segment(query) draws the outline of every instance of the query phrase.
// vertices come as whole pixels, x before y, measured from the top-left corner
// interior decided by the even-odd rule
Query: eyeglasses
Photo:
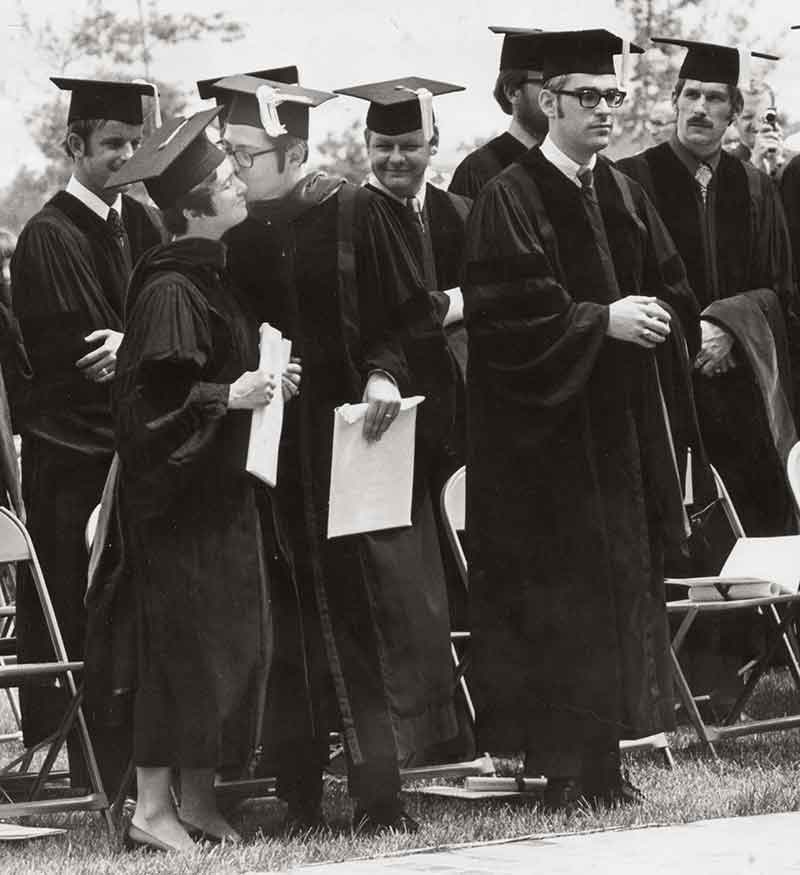
[[[554,93],[578,97],[581,107],[589,109],[596,108],[603,98],[610,108],[617,108],[621,106],[626,96],[626,92],[618,89],[610,89],[603,91],[593,88],[582,88],[577,90],[555,89],[550,89]]]
[[[233,149],[225,146],[225,151],[236,163],[239,167],[247,169],[253,166],[255,157],[266,154],[278,151],[276,148],[265,149],[251,152],[243,149]]]

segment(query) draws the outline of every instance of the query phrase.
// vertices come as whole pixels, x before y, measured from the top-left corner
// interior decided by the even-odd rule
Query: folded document
[[[375,531],[410,525],[414,461],[414,445],[417,407],[424,399],[421,395],[402,399],[399,415],[378,441],[367,442],[363,435],[363,421],[368,407],[366,403],[344,405],[336,408],[334,418],[328,526],[327,538]]]
[[[252,414],[251,426],[246,466],[248,472],[272,487],[276,486],[279,449],[283,420],[284,406],[282,388],[282,375],[288,366],[291,354],[291,341],[283,337],[282,333],[267,323],[263,323],[260,328],[260,345],[259,368],[275,375],[276,389],[272,399],[268,404],[254,410]]]

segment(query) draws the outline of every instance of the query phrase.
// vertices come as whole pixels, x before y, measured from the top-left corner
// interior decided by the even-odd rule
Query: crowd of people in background
[[[5,489],[33,537],[70,657],[84,660],[85,706],[106,789],[136,795],[127,844],[183,852],[201,841],[239,841],[238,832],[216,805],[214,776],[276,776],[288,833],[324,828],[322,800],[332,732],[341,739],[358,832],[417,831],[400,795],[402,768],[471,759],[477,751],[521,756],[521,775],[548,778],[542,806],[636,805],[643,797],[620,768],[619,742],[675,728],[664,576],[718,573],[721,557],[693,549],[691,530],[716,495],[711,465],[724,479],[748,535],[796,533],[795,509],[784,471],[796,439],[800,337],[796,260],[800,258],[800,160],[785,149],[772,90],[751,72],[778,59],[706,42],[654,38],[686,52],[672,94],[655,99],[645,115],[650,147],[614,163],[605,157],[632,56],[647,65],[646,51],[605,30],[550,31],[492,28],[503,40],[494,95],[510,126],[459,163],[447,192],[426,182],[441,137],[433,104],[462,87],[415,76],[324,91],[307,87],[293,65],[198,81],[198,96],[215,104],[187,118],[168,119],[143,140],[145,112],[158,98],[149,84],[53,78],[71,97],[65,144],[73,175],[15,237],[1,231],[0,351],[14,432],[21,436],[21,492],[11,465],[4,464]],[[347,402],[365,402],[364,441],[380,442],[409,395],[425,396],[417,417],[410,526],[332,538],[327,537],[334,410]],[[362,187],[307,168],[313,110],[337,96],[367,101],[364,133],[371,174]],[[736,625],[693,642],[697,666],[715,704],[735,702],[748,652],[748,628]],[[252,413],[280,396],[285,406],[276,486],[270,488],[244,470]],[[439,496],[450,476],[467,465],[465,540],[470,587],[465,591],[446,541]],[[18,651],[27,661],[49,659],[48,640],[30,579],[17,580]],[[60,692],[50,684],[26,683],[21,690],[24,742],[32,746],[53,730]],[[283,374],[259,369],[259,326],[266,321],[292,341],[292,358]],[[468,683],[477,712],[473,723],[454,671],[450,633],[455,626],[471,631]],[[85,781],[81,749],[68,739],[72,780]],[[101,523],[87,551],[85,523],[102,498]],[[124,787],[129,764],[135,765],[135,787]],[[147,200],[128,191],[143,182]]]

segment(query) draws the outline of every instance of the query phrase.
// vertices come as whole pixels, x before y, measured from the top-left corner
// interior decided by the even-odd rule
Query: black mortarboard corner
[[[211,143],[205,133],[206,126],[221,112],[220,106],[197,113],[186,119],[179,117],[168,120],[149,137],[142,144],[134,154],[106,183],[106,188],[118,188],[142,180],[151,198],[161,208],[170,207],[179,198],[207,178],[226,158],[225,153]]]
[[[331,93],[309,89],[278,79],[270,79],[260,74],[273,71],[262,71],[257,75],[243,74],[226,77],[209,83],[198,83],[198,89],[202,84],[201,97],[213,97],[226,108],[225,123],[233,125],[237,124],[260,128],[272,137],[288,134],[307,141],[309,133],[309,110],[333,98]],[[281,68],[278,72],[286,71],[285,78],[296,78],[297,68]]]
[[[391,136],[407,133],[422,129],[428,141],[433,135],[433,117],[432,100],[434,96],[465,90],[463,86],[412,76],[335,90],[335,93],[368,100],[370,104],[366,119],[366,127],[373,132]]]
[[[623,55],[622,74],[619,78],[624,82],[627,75],[627,55],[631,53],[640,54],[644,51],[641,47],[626,41],[605,29],[588,29],[584,30],[549,32],[541,33],[540,37],[543,60],[542,73],[545,80],[560,75],[582,73],[596,75],[615,74],[613,55]]]
[[[141,96],[146,95],[155,95],[155,87],[149,84],[134,82],[106,81],[51,77],[51,80],[59,89],[72,92],[68,114],[68,123],[80,120],[114,120],[133,125],[143,125],[143,116]]]
[[[504,35],[499,67],[500,71],[515,69],[542,71],[542,57],[540,49],[540,42],[537,37],[544,32],[540,29],[497,26],[488,26],[491,32]]]
[[[742,68],[749,67],[749,58],[754,57],[776,61],[780,57],[770,54],[692,40],[653,37],[651,41],[657,44],[677,45],[688,49],[687,53],[679,72],[678,78],[727,84],[736,86],[742,81],[750,79],[749,70]]]

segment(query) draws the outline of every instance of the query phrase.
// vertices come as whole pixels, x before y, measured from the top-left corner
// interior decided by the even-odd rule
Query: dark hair
[[[69,139],[72,134],[78,135],[83,141],[88,155],[89,153],[89,141],[91,134],[100,129],[106,123],[106,119],[90,119],[86,120],[75,120],[69,123],[63,144],[63,149],[70,158],[74,159],[75,157],[69,145]]]
[[[545,80],[542,85],[542,90],[548,90],[557,92],[564,88],[568,81],[570,73],[560,73]],[[563,118],[564,116],[561,99],[562,95],[556,92],[556,108],[558,117]]]
[[[279,172],[283,172],[285,167],[287,154],[294,146],[302,146],[303,150],[303,157],[300,163],[303,164],[307,161],[309,154],[308,144],[306,140],[290,134],[283,134],[273,139],[276,148],[277,168]]]
[[[731,106],[732,115],[741,113],[743,106],[743,94],[738,86],[727,83],[725,85]],[[672,97],[673,102],[677,102],[680,95],[686,82],[686,78],[679,78],[677,81],[673,90]]]
[[[205,216],[212,216],[217,214],[213,202],[218,168],[215,168],[206,178],[178,199],[172,206],[162,209],[161,213],[164,225],[172,236],[181,236],[186,233],[189,224],[183,211],[188,211]]]
[[[493,95],[503,112],[508,115],[512,115],[512,106],[508,94],[522,87],[524,83],[530,76],[530,70],[517,68],[512,68],[505,70],[501,70],[498,75],[494,88]]]
[[[0,260],[4,260],[12,257],[14,253],[17,243],[17,237],[10,229],[6,228],[0,227]]]

